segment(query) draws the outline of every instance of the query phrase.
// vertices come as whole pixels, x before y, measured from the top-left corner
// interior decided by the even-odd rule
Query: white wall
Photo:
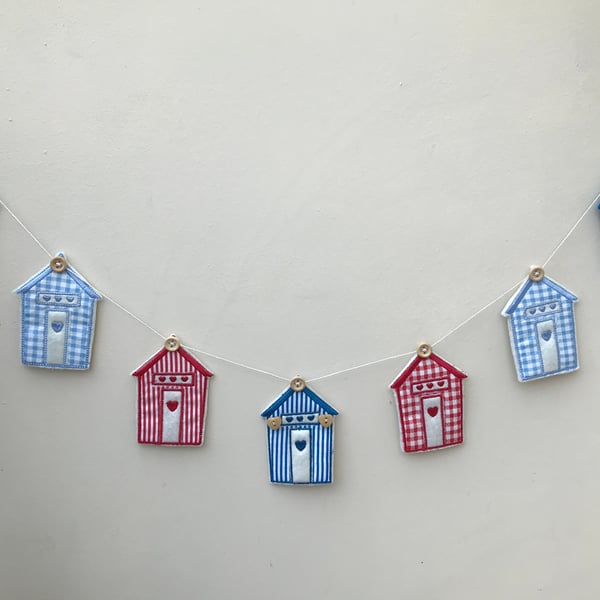
[[[178,332],[184,343],[283,375],[312,377],[413,349],[420,340],[434,341],[525,275],[530,264],[543,262],[600,189],[600,63],[597,3],[588,0],[417,2],[100,2],[6,1],[0,9],[0,195],[51,251],[62,249],[90,282],[164,333]],[[402,455],[389,383],[407,361],[395,360],[314,383],[314,390],[337,408],[335,484],[316,488],[277,487],[268,483],[264,424],[258,413],[283,390],[283,382],[198,355],[213,372],[205,447],[180,449],[138,446],[135,437],[135,383],[129,372],[159,348],[162,340],[105,300],[99,306],[93,366],[89,372],[50,372],[19,365],[19,303],[11,291],[47,262],[46,256],[4,211],[0,211],[0,352],[2,364],[0,417],[0,597],[9,600],[185,599],[285,598],[550,599],[598,598],[597,544],[600,534],[598,403],[600,255],[598,214],[591,212],[548,267],[548,274],[581,295],[577,308],[581,371],[529,384],[517,384],[500,300],[435,349],[466,372],[466,441],[461,447],[423,455]]]

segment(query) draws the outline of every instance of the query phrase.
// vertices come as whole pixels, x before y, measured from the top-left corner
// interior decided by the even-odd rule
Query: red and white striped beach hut
[[[131,374],[138,378],[138,399],[137,414],[138,442],[144,444],[170,445],[181,446],[193,445],[198,446],[203,445],[208,381],[212,374],[196,359],[181,347],[176,336],[170,336],[165,342],[165,347],[153,356]]]

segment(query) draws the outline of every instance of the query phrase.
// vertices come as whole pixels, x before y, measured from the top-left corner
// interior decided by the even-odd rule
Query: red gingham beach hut
[[[203,444],[208,381],[212,374],[197,360],[182,348],[175,336],[170,336],[166,341],[164,347],[131,374],[138,378],[138,403],[137,410],[138,442],[145,444],[172,445],[178,446],[191,445],[199,446]]]
[[[417,354],[390,385],[396,396],[401,435],[401,444],[403,452],[417,452],[444,448],[462,443],[463,439],[463,389],[462,382],[467,375],[432,352],[429,344],[420,344]]]

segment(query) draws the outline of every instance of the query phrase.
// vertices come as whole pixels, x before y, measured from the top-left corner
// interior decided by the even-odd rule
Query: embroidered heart
[[[315,415],[308,415],[307,418],[309,421],[313,421],[315,419]]]
[[[55,296],[55,300],[56,302],[60,302],[62,300],[62,296]]]
[[[164,382],[166,381],[166,376],[160,376],[158,377],[159,381]]]
[[[546,307],[544,306],[540,307],[539,308],[540,312],[544,313],[546,309]]]
[[[557,305],[556,303],[553,303],[549,305],[551,310],[554,310],[555,309]]]
[[[52,329],[57,333],[61,332],[64,326],[64,322],[52,322]]]
[[[293,417],[287,417],[285,418],[288,423],[293,421]]]
[[[417,390],[422,390],[423,388],[423,384],[419,384],[415,386]]]
[[[300,451],[300,452],[304,450],[306,446],[306,441],[304,440],[297,440],[299,441],[295,441],[295,445],[298,451]]]
[[[185,375],[180,377],[182,382],[187,382],[189,378],[189,376]]]
[[[304,417],[302,416],[297,416],[297,418],[298,422],[302,422],[304,419]]]
[[[433,383],[428,383],[427,386],[427,388],[432,389],[434,385]]]
[[[66,296],[67,301],[70,303],[74,301],[75,297],[73,296]]]
[[[431,418],[435,417],[438,413],[438,407],[436,406],[431,406],[427,408],[428,415],[429,414]]]
[[[174,412],[177,408],[180,402],[172,400],[166,403],[168,409],[172,412]]]
[[[546,330],[541,333],[542,338],[546,341],[549,341],[550,337],[551,339],[552,331],[550,330]]]
[[[534,307],[533,309],[529,309],[529,311],[528,311],[530,315],[534,315],[536,311],[536,310]]]
[[[438,387],[443,387],[445,383],[444,381],[438,381],[437,383]]]
[[[171,382],[175,382],[177,379],[177,377],[175,376],[170,376],[169,378]]]
[[[49,300],[50,302],[51,296],[49,295],[43,295],[42,297],[44,301],[48,302]]]

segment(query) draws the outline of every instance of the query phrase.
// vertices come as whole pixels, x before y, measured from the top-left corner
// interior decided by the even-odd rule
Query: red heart
[[[181,376],[181,380],[182,382],[186,382],[189,378],[188,376]]]
[[[170,376],[169,378],[171,382],[175,382],[177,379],[177,377],[175,376]]]
[[[166,403],[168,409],[172,412],[173,412],[177,409],[179,402],[177,401],[171,400]]]
[[[436,406],[431,406],[427,408],[428,415],[429,414],[431,418],[435,417],[438,413],[438,407]]]
[[[426,384],[429,389],[433,388],[434,384],[432,383],[428,383]]]
[[[160,376],[158,377],[159,381],[164,382],[166,379],[166,377],[164,376]]]
[[[418,384],[417,386],[416,384],[416,388],[417,390],[421,390],[423,389],[423,385],[422,384]]]

